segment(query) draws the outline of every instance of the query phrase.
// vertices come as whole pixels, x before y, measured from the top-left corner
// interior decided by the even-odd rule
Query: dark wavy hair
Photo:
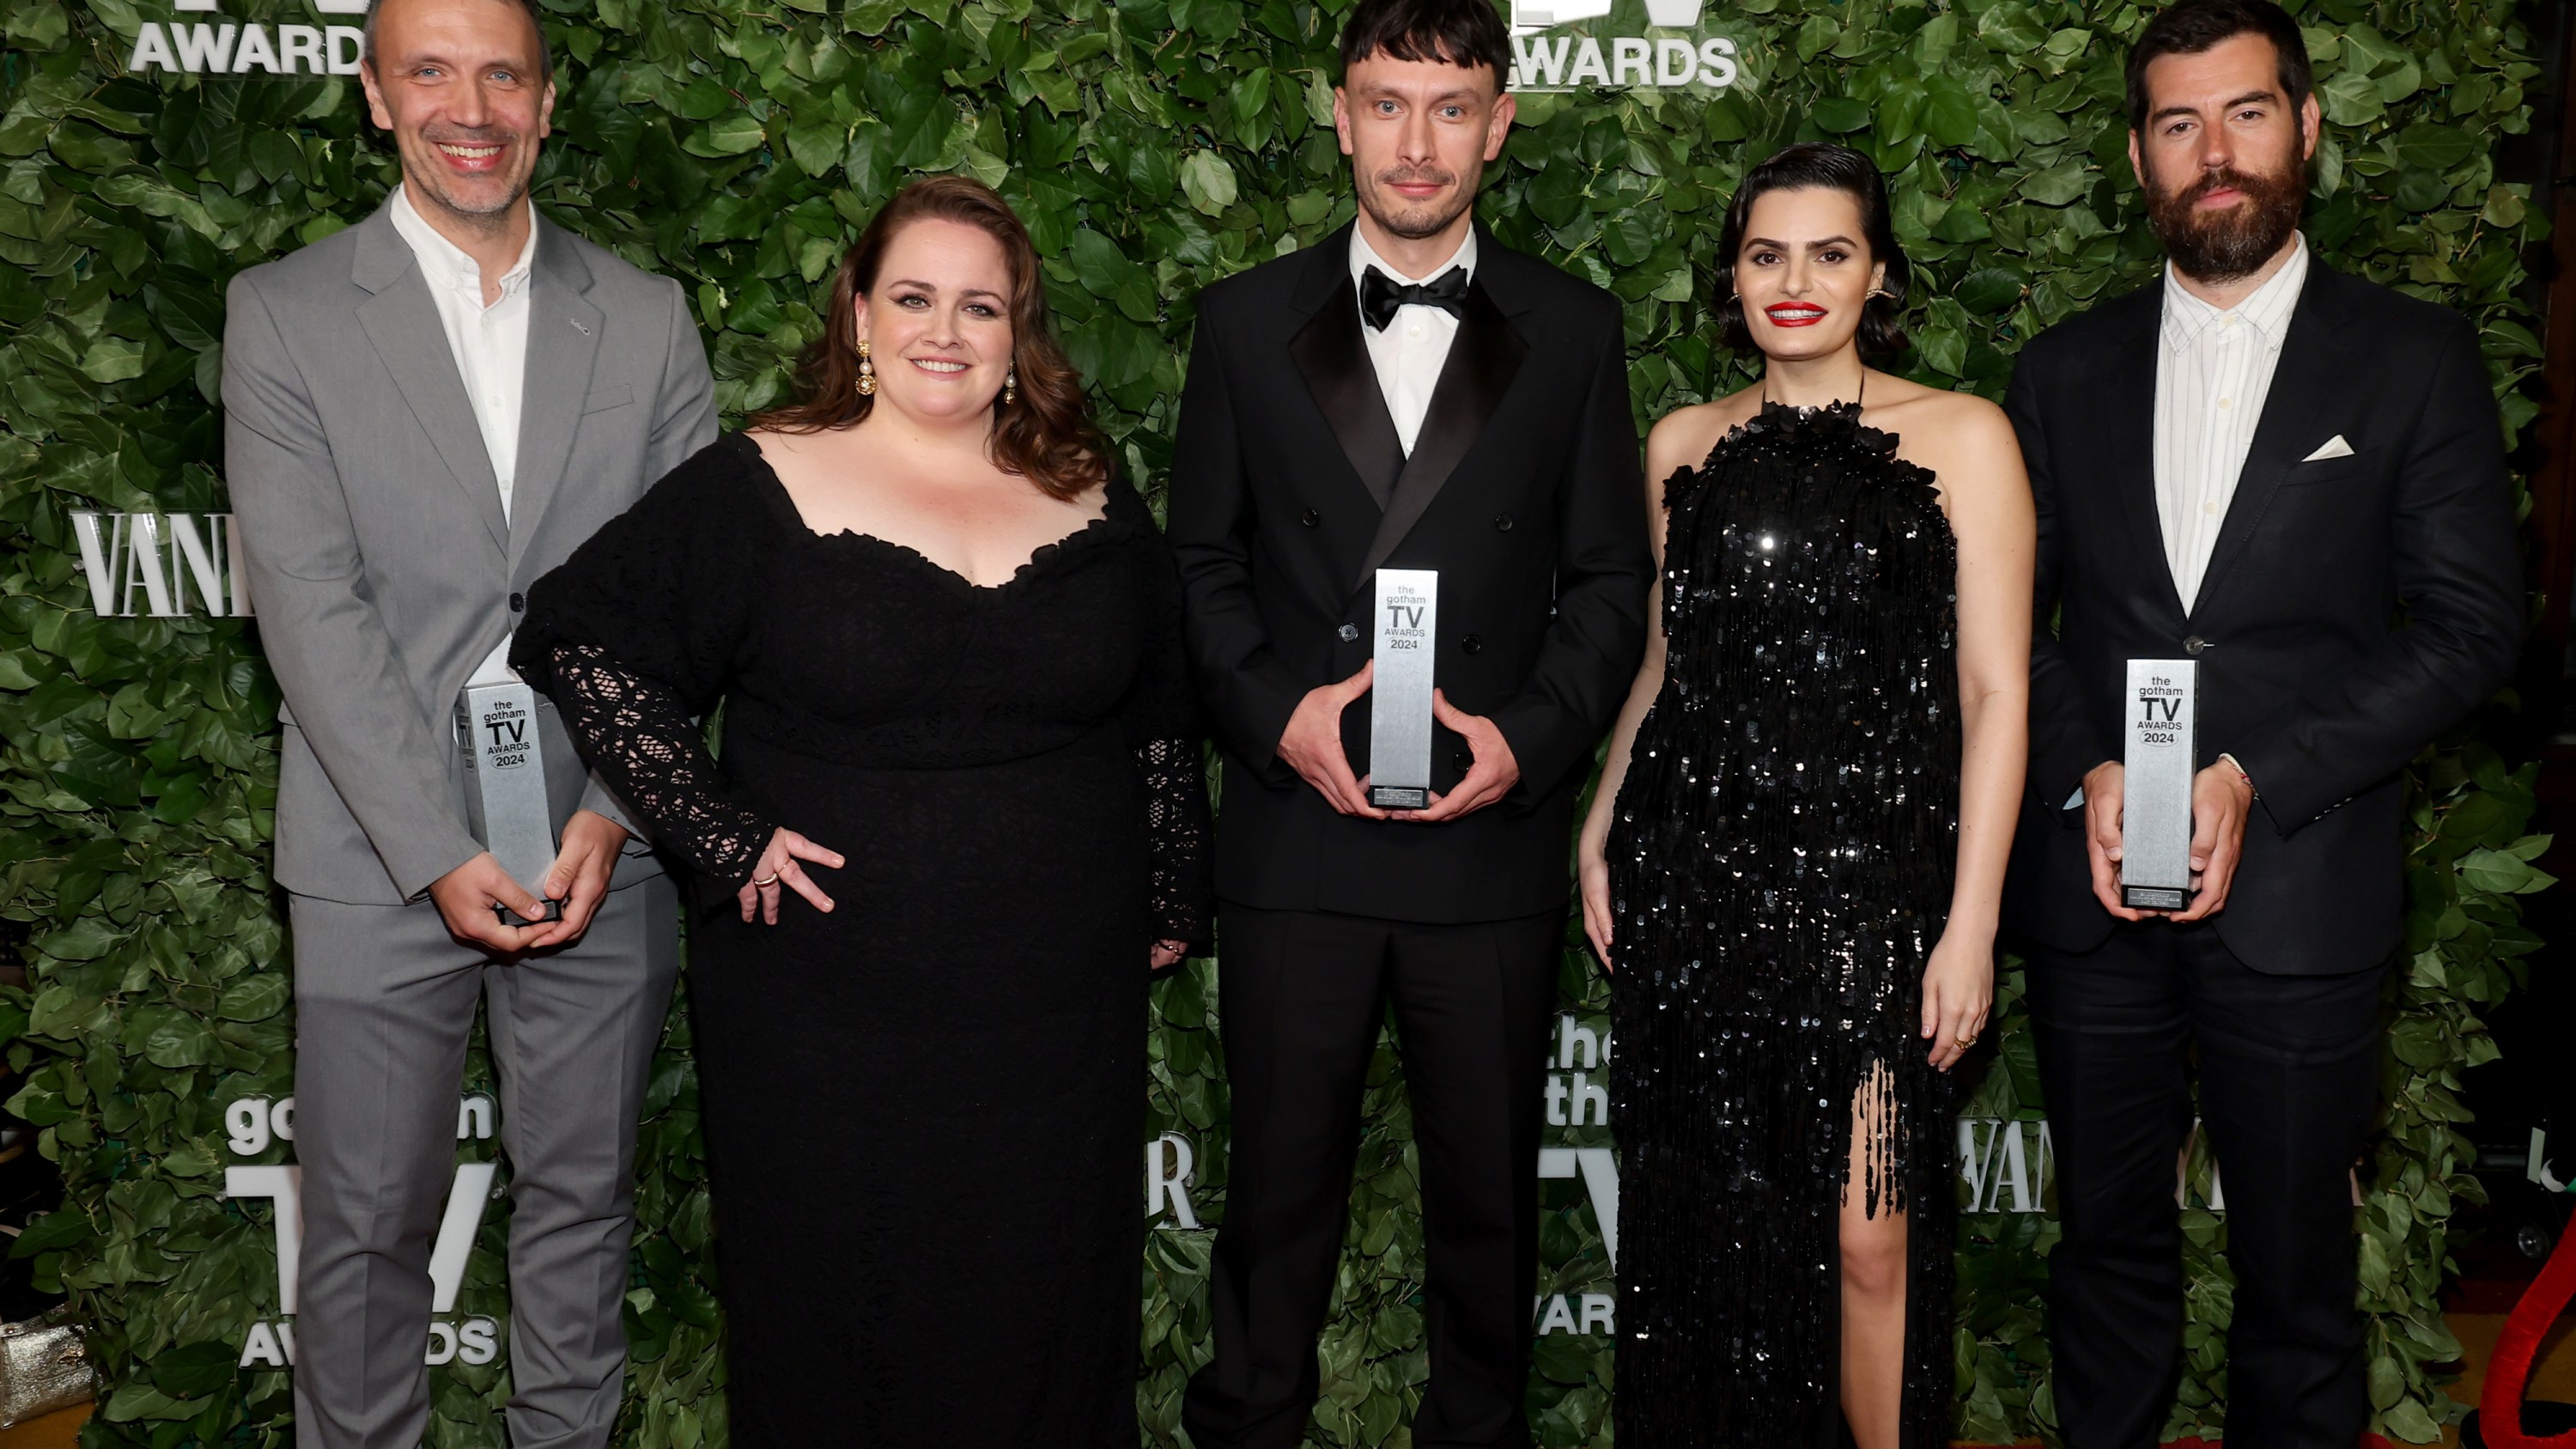
[[[2294,115],[2313,91],[2313,71],[2297,21],[2272,0],[2180,0],[2151,19],[2130,51],[2125,70],[2125,101],[2131,129],[2144,130],[2150,103],[2145,76],[2148,65],[2156,58],[2177,54],[2201,54],[2240,34],[2259,34],[2269,41],[2276,52],[2276,81]]]
[[[993,237],[1003,250],[1011,276],[1012,364],[1017,374],[1017,398],[1006,406],[996,394],[989,454],[998,468],[1025,477],[1049,496],[1069,500],[1106,481],[1112,472],[1107,445],[1089,420],[1080,377],[1054,336],[1037,255],[1024,225],[1000,195],[972,177],[944,176],[908,182],[871,220],[841,261],[828,304],[826,332],[806,349],[797,369],[797,401],[756,415],[752,426],[786,433],[809,433],[851,427],[870,415],[874,399],[858,392],[856,300],[871,291],[892,238],[917,220],[943,219],[975,227]]]
[[[1352,65],[1378,53],[1394,60],[1446,63],[1468,68],[1483,66],[1493,70],[1498,91],[1511,70],[1509,33],[1493,0],[1360,0],[1346,19],[1338,44],[1338,57],[1344,77]]]
[[[1823,188],[1848,194],[1858,210],[1871,261],[1884,263],[1883,295],[1866,300],[1855,342],[1864,361],[1882,363],[1902,356],[1910,342],[1899,320],[1910,285],[1910,265],[1893,232],[1886,183],[1875,163],[1856,149],[1835,143],[1810,142],[1791,145],[1752,167],[1738,189],[1724,221],[1718,270],[1716,320],[1724,343],[1745,352],[1756,347],[1735,289],[1734,272],[1755,202],[1766,192]]]

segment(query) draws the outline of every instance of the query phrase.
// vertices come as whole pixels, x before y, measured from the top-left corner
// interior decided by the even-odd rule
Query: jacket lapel
[[[2199,618],[2262,521],[2285,478],[2315,443],[2316,420],[2327,411],[2336,391],[2336,373],[2347,360],[2336,348],[2343,317],[2338,302],[2341,278],[2312,256],[2255,432],[2191,612]]]
[[[416,259],[385,209],[359,224],[361,232],[351,280],[374,295],[357,308],[361,325],[410,408],[477,516],[482,519],[495,547],[507,553],[508,539],[496,482],[478,424],[447,341],[445,330]]]
[[[510,519],[509,562],[515,571],[563,478],[588,391],[604,323],[603,313],[586,296],[592,277],[566,233],[539,218],[539,244],[532,268],[521,416]]]
[[[1310,311],[1309,321],[1290,339],[1290,355],[1357,476],[1382,510],[1387,507],[1406,459],[1361,331],[1356,288],[1348,275],[1349,232],[1346,228],[1312,250],[1313,261],[1293,303]]]
[[[1488,238],[1480,241],[1480,263],[1412,454],[1405,463],[1353,587],[1364,587],[1427,510],[1484,429],[1519,370],[1528,349],[1492,297],[1486,282],[1501,249]]]
[[[2156,486],[2154,425],[2164,283],[2158,279],[2153,305],[2138,308],[2138,321],[2116,345],[2098,395],[2107,416],[2104,457],[2132,536],[2130,554],[2151,578],[2152,598],[2177,620],[2185,614],[2166,551]]]

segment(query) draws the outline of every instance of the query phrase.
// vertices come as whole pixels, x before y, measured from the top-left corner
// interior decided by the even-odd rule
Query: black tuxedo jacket
[[[2165,558],[2154,481],[2153,418],[2163,281],[2037,336],[2022,352],[2007,398],[2038,504],[2038,573],[2029,784],[2007,895],[2007,926],[2035,945],[2067,951],[2090,950],[2115,924],[2091,893],[2080,808],[2064,808],[2088,770],[2123,755],[2125,664],[2131,657],[2198,659],[2199,765],[2233,753],[2259,791],[2229,902],[2212,921],[2231,952],[2259,972],[2322,975],[2376,966],[2398,945],[2403,900],[2400,767],[2506,681],[2519,647],[2524,599],[2499,419],[2472,325],[2455,312],[2331,270],[2312,257],[2257,430],[2195,605],[2186,613]],[[2308,461],[2339,434],[2352,454]]]
[[[1619,306],[1613,296],[1481,234],[1471,292],[1411,457],[1403,453],[1362,337],[1345,229],[1313,247],[1216,284],[1203,292],[1176,442],[1167,529],[1184,577],[1191,658],[1225,761],[1216,855],[1219,896],[1248,905],[1437,923],[1509,919],[1564,907],[1574,799],[1640,662],[1651,561]],[[1456,822],[1421,826],[1340,816],[1274,753],[1292,712],[1310,689],[1351,676],[1372,658],[1374,572],[1380,565],[1440,572],[1435,676],[1452,705],[1497,723],[1523,774],[1507,799]],[[1435,789],[1453,788],[1470,761],[1462,739],[1435,731]],[[1356,775],[1368,771],[1369,700],[1345,711],[1342,734]]]

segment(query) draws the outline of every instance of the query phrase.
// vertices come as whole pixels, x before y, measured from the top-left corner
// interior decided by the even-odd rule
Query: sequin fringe
[[[1633,748],[1610,843],[1616,934],[1614,1097],[1623,1165],[1615,1429],[1621,1449],[1833,1447],[1839,1431],[1839,1202],[1851,1191],[1873,1212],[1910,1213],[1905,1444],[1945,1445],[1953,1398],[1951,1251],[1956,1199],[1945,1086],[1917,1033],[1922,973],[1947,911],[1954,869],[1960,748],[1955,663],[1955,549],[1927,472],[1893,457],[1894,439],[1859,424],[1854,406],[1806,412],[1774,404],[1667,485],[1666,680]],[[1868,1090],[1874,1111],[1857,1183],[1849,1180],[1854,1097]]]

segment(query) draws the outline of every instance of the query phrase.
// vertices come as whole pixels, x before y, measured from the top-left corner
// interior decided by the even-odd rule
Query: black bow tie
[[[1423,305],[1442,309],[1460,317],[1469,286],[1469,273],[1465,267],[1453,267],[1427,284],[1398,283],[1373,265],[1366,267],[1359,286],[1362,316],[1372,330],[1384,331],[1403,305]]]

